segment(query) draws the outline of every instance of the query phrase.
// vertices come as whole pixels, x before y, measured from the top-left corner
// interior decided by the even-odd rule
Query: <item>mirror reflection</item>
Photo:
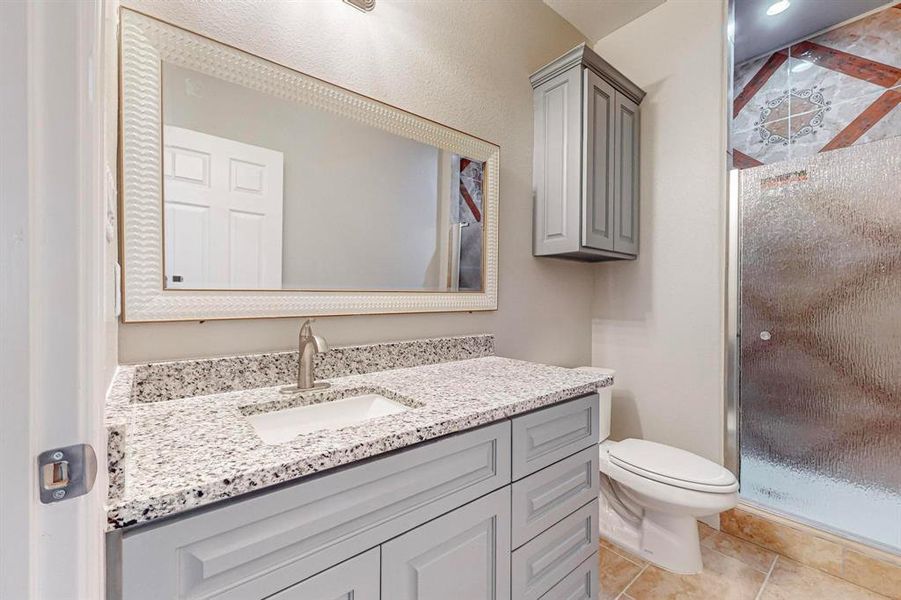
[[[483,192],[484,164],[329,112],[164,62],[162,69],[164,248],[165,287],[169,289],[424,291],[481,291],[483,287]]]

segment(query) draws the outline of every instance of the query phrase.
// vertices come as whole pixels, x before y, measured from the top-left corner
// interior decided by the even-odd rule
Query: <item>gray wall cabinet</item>
[[[533,74],[531,80],[534,91],[534,139],[533,172],[534,213],[533,226],[533,254],[588,261],[598,261],[636,258],[638,249],[639,183],[639,104],[645,94],[642,90],[583,44]]]
[[[482,427],[413,446],[387,456],[370,459],[336,471],[308,477],[290,485],[238,498],[162,521],[120,530],[108,535],[108,600],[181,599],[369,600],[534,599],[561,584],[579,599],[580,582],[574,572],[597,548],[598,487],[597,432],[598,396],[594,393]],[[596,585],[587,598],[596,599]]]

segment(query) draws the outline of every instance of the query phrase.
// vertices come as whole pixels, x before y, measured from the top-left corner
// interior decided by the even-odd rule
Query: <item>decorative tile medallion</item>
[[[755,124],[755,128],[764,144],[778,144],[787,145],[802,137],[813,133],[823,127],[826,113],[831,107],[831,102],[826,99],[821,88],[816,86],[799,90],[793,89],[768,102],[761,108],[759,120]]]

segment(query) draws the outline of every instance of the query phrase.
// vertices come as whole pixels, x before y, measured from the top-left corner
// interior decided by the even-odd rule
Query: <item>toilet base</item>
[[[646,510],[641,528],[641,536],[642,556],[661,567],[678,574],[693,574],[700,573],[703,567],[701,555],[697,521],[693,516],[673,515]]]
[[[702,563],[697,522],[693,516],[667,514],[649,510],[644,511],[642,519],[638,525],[632,523],[617,512],[611,502],[601,492],[599,502],[600,506],[599,525],[601,535],[622,548],[666,570],[679,574],[695,574],[702,571]]]

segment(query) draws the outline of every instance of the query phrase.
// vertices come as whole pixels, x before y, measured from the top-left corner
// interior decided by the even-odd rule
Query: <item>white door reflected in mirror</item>
[[[282,285],[282,212],[283,154],[279,152],[179,127],[166,126],[164,130],[164,201],[166,286],[175,289],[280,289]]]

